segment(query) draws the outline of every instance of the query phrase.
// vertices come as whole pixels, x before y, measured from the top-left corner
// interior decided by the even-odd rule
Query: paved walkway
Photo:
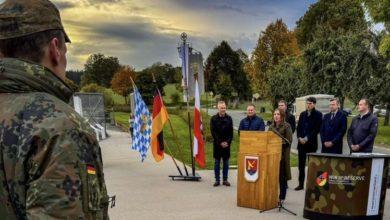
[[[116,194],[117,199],[115,208],[109,210],[110,218],[114,220],[121,219],[135,219],[184,220],[201,220],[214,219],[218,220],[251,219],[281,219],[285,220],[292,219],[302,219],[303,206],[304,200],[304,191],[297,192],[291,189],[296,186],[297,170],[293,168],[293,180],[289,182],[290,189],[288,189],[286,206],[293,211],[299,213],[297,217],[283,212],[271,211],[260,214],[257,210],[245,208],[236,207],[236,182],[237,174],[236,170],[230,170],[230,177],[231,187],[222,186],[214,188],[212,185],[214,181],[213,176],[213,171],[207,170],[198,172],[202,178],[202,182],[189,182],[171,181],[167,175],[176,174],[176,170],[170,158],[166,157],[162,162],[158,163],[154,162],[151,155],[141,164],[138,152],[129,149],[129,134],[116,129],[107,131],[111,137],[105,140],[100,142],[103,155],[105,177],[107,186],[110,195]],[[387,200],[385,208],[385,215],[384,219],[390,219],[390,191],[387,191]]]

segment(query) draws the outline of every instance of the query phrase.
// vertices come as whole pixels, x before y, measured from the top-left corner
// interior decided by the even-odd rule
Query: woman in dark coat
[[[290,151],[292,139],[292,131],[291,127],[285,120],[285,112],[275,108],[273,115],[273,119],[272,123],[269,128],[269,131],[273,131],[276,134],[282,138],[282,151],[280,165],[279,182],[280,190],[279,199],[281,204],[285,200],[287,188],[287,181],[292,179],[291,178],[290,155]]]

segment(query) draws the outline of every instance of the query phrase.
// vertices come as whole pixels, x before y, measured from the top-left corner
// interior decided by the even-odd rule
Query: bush
[[[170,97],[172,105],[173,105],[175,106],[179,104],[180,100],[180,95],[176,92],[170,95],[172,96]]]
[[[103,94],[104,100],[105,108],[112,107],[113,105],[113,95],[114,95],[113,91],[104,87],[100,86],[95,83],[91,83],[81,88],[81,92],[98,93],[99,93]]]

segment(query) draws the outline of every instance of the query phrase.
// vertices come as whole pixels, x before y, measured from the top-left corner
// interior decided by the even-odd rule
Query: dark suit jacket
[[[297,138],[307,138],[308,141],[303,145],[298,142],[298,150],[304,150],[307,152],[314,152],[317,150],[318,146],[317,136],[321,128],[322,120],[322,113],[315,109],[313,109],[309,116],[308,111],[303,111],[300,115],[297,128]]]
[[[227,113],[224,117],[220,117],[218,113],[216,115],[212,116],[210,123],[210,127],[211,133],[213,137],[213,156],[216,160],[221,158],[226,159],[230,158],[230,147],[233,137],[233,124],[232,119]],[[226,142],[230,145],[228,147],[224,148],[220,145],[222,142]]]
[[[329,153],[342,154],[343,142],[343,136],[345,135],[347,127],[347,118],[345,114],[340,110],[339,109],[333,119],[331,119],[331,113],[326,113],[323,119],[320,134],[321,138],[322,148],[321,152],[324,153]],[[334,144],[333,145],[332,147],[325,147],[324,142],[327,142],[330,141]]]
[[[295,116],[287,112],[286,117],[286,122],[288,122],[292,130],[292,133],[294,133],[296,129],[296,121]]]

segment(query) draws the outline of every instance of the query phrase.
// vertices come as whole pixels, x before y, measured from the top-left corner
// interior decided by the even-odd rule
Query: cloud
[[[87,57],[94,53],[102,53],[106,55],[118,57],[121,63],[133,66],[138,70],[142,69],[156,62],[165,62],[180,66],[180,61],[178,56],[177,47],[180,42],[180,34],[185,31],[189,36],[188,40],[196,50],[201,51],[205,60],[212,49],[225,39],[235,50],[242,48],[249,56],[256,45],[259,34],[270,23],[281,17],[290,27],[294,27],[296,20],[303,15],[311,0],[295,0],[287,1],[275,0],[273,4],[267,1],[243,0],[209,0],[195,1],[169,0],[159,1],[158,5],[152,0],[60,0],[61,11],[64,25],[73,42],[69,46],[68,61],[70,69],[82,69]],[[68,2],[69,4],[61,4],[61,2]],[[64,10],[72,7],[72,10]]]
[[[63,10],[76,7],[76,4],[72,2],[64,1],[54,1],[53,3],[56,5],[59,10]]]

